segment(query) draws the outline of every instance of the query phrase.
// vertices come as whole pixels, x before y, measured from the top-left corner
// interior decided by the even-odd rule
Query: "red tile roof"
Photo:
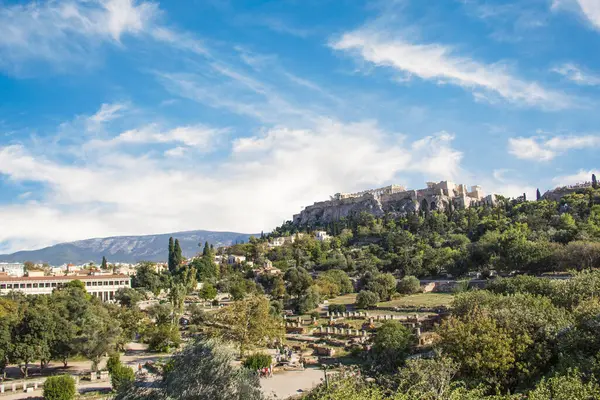
[[[100,280],[98,281],[113,279],[125,279],[130,281],[131,277],[127,275],[71,275],[69,276],[54,276],[32,277],[12,277],[14,276],[6,277],[0,277],[0,282],[16,282],[39,281],[60,281],[83,280]]]

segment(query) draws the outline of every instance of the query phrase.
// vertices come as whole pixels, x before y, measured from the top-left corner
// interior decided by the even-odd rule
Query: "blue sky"
[[[124,0],[0,1],[0,252],[35,248],[58,242],[111,235],[142,234],[198,229],[250,232],[268,231],[307,205],[333,194],[396,183],[422,188],[425,181],[446,179],[470,185],[479,184],[487,191],[512,196],[588,180],[598,169],[600,142],[600,9],[600,0],[429,1],[291,0],[263,1],[208,0],[159,2]]]

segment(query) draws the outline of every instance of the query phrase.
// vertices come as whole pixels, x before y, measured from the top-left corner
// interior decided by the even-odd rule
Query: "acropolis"
[[[295,224],[302,225],[331,222],[347,216],[365,211],[377,216],[389,213],[403,215],[420,211],[445,210],[451,205],[455,208],[467,208],[471,206],[487,204],[491,205],[495,204],[496,198],[494,194],[486,195],[480,186],[471,186],[470,192],[465,184],[458,184],[448,181],[436,182],[427,182],[427,187],[422,189],[410,190],[400,185],[394,185],[352,193],[338,193],[330,197],[328,201],[317,202],[307,207],[299,214],[294,215],[293,220]]]

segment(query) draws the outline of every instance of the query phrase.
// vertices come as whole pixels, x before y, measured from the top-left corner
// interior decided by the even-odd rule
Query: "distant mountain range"
[[[79,264],[91,262],[99,264],[105,255],[109,263],[133,263],[141,261],[167,261],[168,251],[168,241],[171,236],[179,240],[184,257],[190,257],[202,250],[198,245],[207,241],[216,247],[229,245],[241,242],[247,242],[251,235],[231,232],[221,232],[197,230],[154,235],[109,237],[84,240],[58,244],[38,250],[26,251],[21,251],[11,254],[0,255],[0,262],[22,262],[29,261],[37,263],[47,263],[56,266],[68,263]]]

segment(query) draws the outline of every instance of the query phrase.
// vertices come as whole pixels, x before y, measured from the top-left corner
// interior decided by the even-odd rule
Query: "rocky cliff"
[[[366,194],[360,197],[342,199],[319,202],[307,207],[299,214],[295,215],[293,220],[294,224],[301,226],[306,225],[322,225],[348,217],[358,215],[363,212],[369,213],[377,217],[380,217],[387,213],[400,216],[417,212],[422,209],[433,210],[443,210],[447,208],[451,202],[455,203],[450,197],[442,195],[418,196],[411,197],[406,195],[398,196],[394,195],[378,196],[371,194]]]

